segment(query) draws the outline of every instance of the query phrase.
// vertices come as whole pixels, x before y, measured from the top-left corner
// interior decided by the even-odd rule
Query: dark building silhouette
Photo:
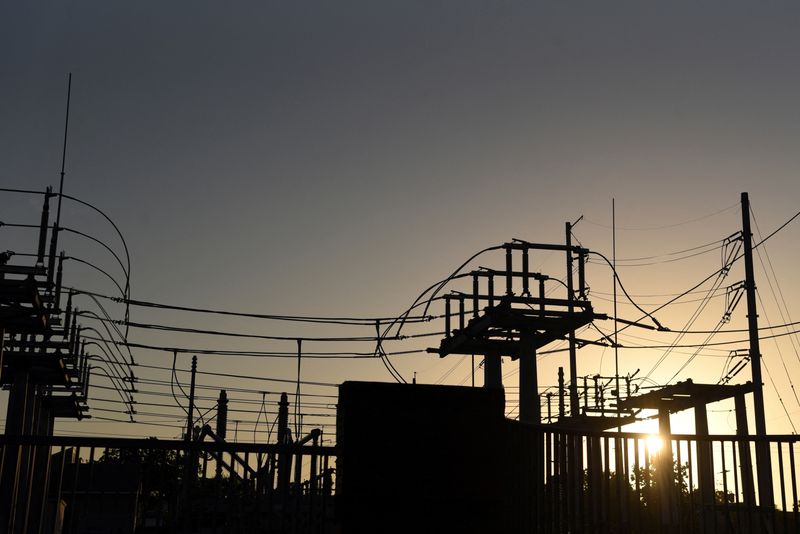
[[[508,424],[504,417],[504,395],[502,390],[464,387],[384,383],[346,382],[340,386],[337,431],[340,455],[337,462],[337,486],[342,532],[496,532],[503,523],[506,462],[506,428]]]

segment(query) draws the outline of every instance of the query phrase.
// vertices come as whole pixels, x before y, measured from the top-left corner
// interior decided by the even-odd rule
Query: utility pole
[[[193,437],[193,426],[194,422],[193,415],[194,410],[195,382],[197,363],[197,357],[195,354],[192,359],[190,388],[189,399],[189,405],[187,413],[187,423],[184,441],[186,448],[184,453],[185,457],[184,465],[183,488],[183,503],[179,512],[183,517],[183,524],[185,528],[190,529],[192,522],[192,516],[190,512],[190,506],[192,489],[196,475],[197,459],[194,448]]]
[[[194,421],[193,417],[195,390],[195,383],[197,363],[197,356],[195,355],[192,359],[189,404],[187,415],[187,425],[186,429],[185,440],[188,444],[192,439]]]
[[[569,393],[569,408],[571,416],[577,416],[579,403],[578,398],[577,362],[576,353],[576,347],[575,330],[570,330],[568,334],[569,350],[569,373],[570,378]],[[571,315],[574,311],[573,298],[574,300],[573,275],[573,259],[571,239],[572,231],[572,224],[566,221],[566,245],[567,249],[566,254],[568,313]]]
[[[228,439],[226,435],[227,431],[228,400],[227,397],[226,392],[223,388],[220,392],[217,405],[216,434],[218,438],[224,440]],[[219,479],[222,475],[222,465],[220,460],[222,459],[222,453],[220,452],[216,466],[215,476]]]
[[[748,311],[749,345],[753,385],[754,415],[757,436],[762,437],[766,435],[765,411],[763,393],[763,385],[761,369],[761,357],[759,341],[756,300],[756,288],[754,276],[752,249],[752,238],[750,222],[750,208],[748,192],[741,192],[742,225],[745,267],[745,285]],[[774,503],[770,454],[768,442],[757,442],[756,448],[759,495],[760,505],[766,509],[771,509]]]
[[[281,499],[285,500],[288,496],[292,458],[290,447],[291,445],[291,437],[288,420],[289,403],[287,395],[284,391],[281,395],[279,404],[278,427],[278,442],[279,446],[278,467],[278,491]]]

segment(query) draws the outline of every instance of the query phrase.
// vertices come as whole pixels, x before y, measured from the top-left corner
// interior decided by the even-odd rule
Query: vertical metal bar
[[[719,532],[719,522],[717,516],[717,510],[716,497],[712,501],[710,510],[708,512],[711,516],[713,524],[713,531],[715,534]],[[714,441],[709,441],[711,442],[707,442],[711,451],[712,465],[713,466],[714,446]],[[716,494],[716,482],[717,481],[713,480],[714,486],[711,488],[714,489],[714,494]],[[700,452],[698,449],[698,462],[699,464]],[[713,468],[712,469],[711,468],[713,478]],[[725,452],[721,450],[721,452]],[[699,480],[699,474],[698,477]]]
[[[282,393],[279,405],[278,428],[278,444],[279,448],[278,465],[278,493],[283,503],[288,495],[288,489],[290,481],[291,455],[289,448],[290,439],[288,427],[288,409],[289,405],[286,393]]]
[[[558,367],[558,415],[559,419],[564,418],[566,414],[565,411],[564,371],[563,367]]]
[[[688,480],[690,495],[694,486],[694,482],[693,475],[694,464],[692,460],[692,447],[693,443],[691,440],[687,440],[687,462],[689,466],[688,471]],[[694,518],[694,499],[690,497],[689,502],[690,517]],[[694,525],[694,521],[691,522],[692,528],[692,532],[696,531],[695,530]],[[696,440],[694,444],[696,447]]]
[[[37,445],[26,445],[28,452],[27,463],[24,467],[25,469],[24,478],[26,482],[26,487],[24,487],[21,501],[18,503],[19,507],[17,520],[22,524],[22,528],[21,532],[28,532],[29,526],[29,518],[30,506],[35,475],[35,466],[37,454]]]
[[[614,464],[616,475],[616,479],[615,488],[617,496],[617,519],[618,527],[619,529],[624,522],[623,507],[623,496],[622,485],[624,472],[622,465],[622,458],[621,441],[619,437],[615,437],[613,441],[614,445]]]
[[[583,520],[581,530],[588,531],[594,528],[594,521],[592,501],[592,482],[591,477],[592,461],[591,437],[588,433],[581,437],[582,441],[582,449],[581,454],[585,455],[587,468],[586,467],[585,477],[582,494]],[[582,477],[585,474],[581,473]]]
[[[332,475],[329,470],[329,455],[326,454],[323,459],[323,491],[322,514],[323,518],[327,518],[327,506],[329,494],[332,488]]]
[[[87,492],[91,492],[93,488],[94,480],[94,473],[95,461],[94,461],[96,450],[95,446],[91,446],[90,448],[88,461],[89,465],[89,480],[87,490]]]
[[[650,454],[649,447],[647,439],[643,440],[644,448],[644,459],[643,486],[648,493],[652,493],[650,485]]]
[[[544,317],[545,313],[545,298],[546,294],[545,289],[545,278],[540,276],[539,281],[539,295],[540,303],[539,308],[540,316]]]
[[[449,295],[445,295],[444,299],[445,301],[445,337],[447,338],[451,337],[451,298]]]
[[[458,297],[459,303],[459,328],[463,331],[465,327],[465,296],[461,293]]]
[[[552,512],[552,523],[556,532],[560,532],[561,507],[561,503],[558,497],[559,494],[558,481],[560,477],[561,454],[562,452],[559,445],[557,433],[552,435],[553,459],[553,471],[555,474],[555,487],[551,488],[551,495],[555,496],[551,500],[552,504],[551,508]]]
[[[52,193],[52,187],[48,186],[45,193],[43,206],[40,223],[39,241],[37,251],[37,265],[43,265],[46,246],[46,239],[48,230],[49,218],[49,199]]]
[[[476,273],[473,277],[473,291],[472,300],[473,310],[472,312],[473,318],[477,318],[479,314],[479,307],[480,309],[479,300],[479,279]]]
[[[629,491],[630,471],[630,442],[628,437],[622,437],[622,466],[621,470],[623,474],[622,480],[625,484],[625,495],[624,520],[626,524],[622,526],[624,529],[629,530],[629,525],[632,512],[631,492]]]
[[[512,274],[513,270],[512,251],[511,247],[505,247],[506,253],[506,295],[513,295],[513,281]]]
[[[74,447],[74,466],[73,481],[70,499],[67,505],[67,514],[69,518],[67,528],[67,532],[74,532],[73,527],[75,524],[75,511],[77,500],[77,487],[81,462],[80,457],[80,447]],[[80,529],[79,525],[76,529]]]
[[[494,304],[494,275],[489,273],[488,278],[488,306],[493,308]]]
[[[303,456],[302,447],[297,446],[296,451],[296,455],[294,475],[294,481],[299,491],[302,483],[302,470]]]
[[[545,435],[544,445],[545,449],[545,465],[544,474],[547,486],[552,486],[552,473],[553,451],[552,442],[550,438],[549,440],[549,435]]]
[[[588,381],[588,377],[584,375],[583,379],[584,401],[584,412],[585,414],[588,409],[589,405],[589,396]]]
[[[317,516],[315,507],[316,507],[315,499],[316,493],[315,482],[315,476],[313,473],[316,469],[315,463],[317,459],[314,452],[311,456],[311,463],[309,471],[308,486],[307,497],[308,523],[313,528],[317,527],[316,520]],[[316,438],[312,446],[317,447]]]
[[[782,443],[779,441],[776,443],[779,463],[779,475],[782,511],[783,523],[783,532],[787,532],[787,522],[786,524],[787,517],[786,492],[784,470],[783,452]]]
[[[42,482],[39,486],[39,494],[37,498],[39,502],[38,518],[36,520],[36,532],[38,533],[42,531],[44,518],[44,513],[47,506],[47,497],[50,491],[50,463],[53,456],[53,450],[51,445],[40,445],[44,450],[43,452],[47,459],[45,461],[44,470],[45,470]]]
[[[800,522],[798,516],[799,508],[796,478],[796,470],[794,454],[794,442],[789,441],[789,450],[790,470],[792,490],[793,516],[793,522],[796,532],[800,526]]]
[[[681,445],[680,440],[675,440],[676,447],[676,451],[677,473],[676,471],[677,479],[677,486],[679,497],[679,506],[681,506],[680,495],[682,492],[683,482],[684,484],[683,474],[681,468],[681,462],[682,458],[681,451]]]
[[[751,459],[751,455],[745,398],[743,392],[735,396],[736,433],[739,450],[741,479],[742,481],[742,490],[744,507],[747,511],[747,521],[753,531],[756,527],[755,519],[756,511],[756,504],[754,484],[753,467]]]
[[[642,525],[642,494],[641,479],[642,469],[640,465],[639,450],[640,445],[638,437],[634,437],[634,483],[636,504],[637,522],[638,527]]]
[[[721,465],[723,488],[723,492],[722,515],[727,519],[729,518],[728,509],[728,503],[729,505],[728,497],[727,470],[726,466],[725,451],[724,445],[726,441],[720,441]],[[727,521],[724,523],[727,524]]]
[[[63,524],[64,517],[60,517],[60,507],[63,482],[63,477],[67,454],[63,444],[60,448],[60,454],[61,460],[58,473],[58,477],[56,487],[55,500],[52,518],[51,531],[56,532],[64,526],[59,522],[59,518]]]
[[[522,267],[523,289],[522,294],[528,296],[530,295],[529,286],[529,249],[524,248],[522,258]]]
[[[742,527],[740,491],[739,482],[739,473],[737,455],[738,443],[733,442],[731,443],[732,457],[732,468],[734,480],[734,497],[735,511],[737,526],[741,532]]]

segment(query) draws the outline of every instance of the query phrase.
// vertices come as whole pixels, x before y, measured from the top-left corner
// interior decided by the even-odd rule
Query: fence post
[[[703,520],[703,527],[705,532],[711,532],[716,521],[716,513],[714,497],[714,474],[712,445],[708,438],[709,437],[706,404],[695,406],[695,429],[697,440],[698,480],[701,499],[701,516]]]
[[[748,523],[752,531],[754,532],[757,524],[754,520],[755,510],[755,498],[753,468],[749,441],[746,439],[749,434],[745,398],[743,393],[739,393],[735,396],[736,434],[739,439],[738,443],[742,486],[743,500],[747,511]]]
[[[662,445],[658,453],[659,458],[656,464],[656,476],[661,507],[662,526],[665,532],[675,532],[675,519],[676,515],[675,510],[673,465],[670,420],[670,414],[668,408],[662,407],[659,411],[659,429]]]

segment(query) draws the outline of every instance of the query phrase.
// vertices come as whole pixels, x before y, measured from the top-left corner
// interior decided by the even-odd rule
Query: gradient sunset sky
[[[1,186],[41,190],[58,183],[68,71],[73,77],[65,192],[93,203],[110,215],[123,232],[132,256],[132,298],[181,305],[276,314],[379,317],[399,315],[425,287],[446,276],[475,251],[515,238],[562,243],[565,223],[585,216],[574,231],[583,246],[611,255],[611,203],[616,199],[617,258],[660,257],[618,269],[624,285],[645,309],[652,309],[721,267],[719,251],[665,264],[661,255],[721,240],[740,229],[739,194],[748,190],[760,232],[766,235],[800,210],[800,5],[787,2],[430,2],[175,2],[6,2],[0,9],[0,180]],[[756,265],[763,304],[762,326],[800,318],[797,241],[800,230],[794,223],[772,238]],[[787,336],[761,345],[775,387],[765,381],[769,432],[787,433],[800,423],[800,406],[791,381],[800,378],[800,343]],[[282,336],[371,335],[374,329],[311,326],[134,309],[130,320]],[[469,384],[470,362],[417,353],[391,359],[407,380]],[[130,341],[171,346],[293,351],[296,343],[183,336],[131,329]],[[336,383],[346,379],[393,380],[379,360],[304,361],[303,379]],[[201,356],[201,370],[293,379],[295,360]],[[715,383],[735,345],[702,353],[675,378]],[[63,223],[120,246],[108,224],[74,203],[64,203]],[[106,432],[173,437],[181,430],[96,422],[58,424],[60,432]],[[40,198],[3,193],[2,221],[38,223]],[[603,265],[589,265],[588,276],[596,311],[610,314],[611,272]],[[614,373],[613,351],[591,346],[579,352],[579,374]],[[116,289],[95,272],[73,262],[65,275],[71,285],[111,295]],[[665,351],[621,350],[620,370],[645,374]],[[64,250],[115,270],[114,260],[96,245],[65,235]],[[695,301],[666,308],[656,316],[668,327],[683,328],[704,294],[695,294]],[[267,402],[294,385],[204,378],[205,384],[268,391]],[[2,227],[2,250],[33,251],[34,234]],[[669,380],[695,350],[681,349],[651,374],[657,384]],[[696,330],[715,327],[726,307],[722,290],[693,325]],[[551,386],[567,357],[557,354],[540,360],[540,383]],[[623,344],[669,344],[676,336],[627,330]],[[563,258],[540,257],[531,265],[556,277],[563,276]],[[731,433],[730,405],[721,404],[711,432]],[[170,353],[138,351],[136,360],[158,366],[171,366]],[[398,351],[439,345],[433,337],[386,346]],[[369,344],[343,347],[331,344],[306,350],[374,350]],[[486,255],[472,264],[502,268],[501,255]],[[725,329],[746,325],[743,301]],[[721,286],[733,285],[744,277],[740,261]],[[138,369],[138,376],[169,380],[167,371]],[[619,316],[636,320],[639,312],[621,303]],[[515,364],[506,361],[507,383],[516,387]],[[257,391],[238,394],[258,409]],[[335,389],[309,386],[306,392],[335,395]],[[509,411],[513,417],[515,390],[509,390]],[[179,367],[188,368],[189,355],[180,355]],[[441,324],[416,328],[434,332]]]

